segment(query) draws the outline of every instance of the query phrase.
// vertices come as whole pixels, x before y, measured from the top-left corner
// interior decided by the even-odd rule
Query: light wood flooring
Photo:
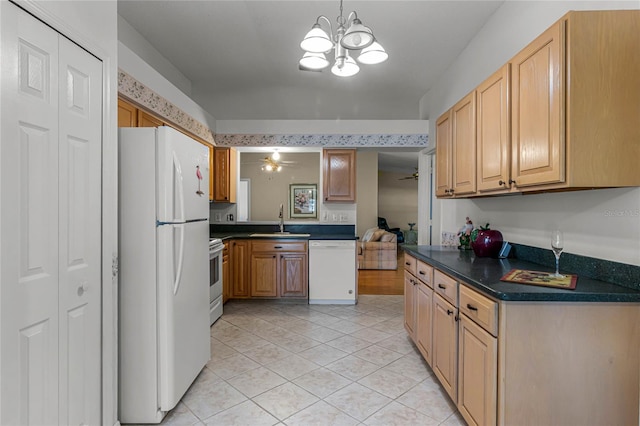
[[[404,252],[398,248],[398,266],[397,270],[358,270],[358,295],[400,295],[404,294],[404,273],[403,262]]]

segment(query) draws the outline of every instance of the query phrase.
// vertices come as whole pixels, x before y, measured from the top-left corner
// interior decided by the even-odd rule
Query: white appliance
[[[223,302],[222,298],[223,286],[223,258],[223,251],[224,245],[221,239],[215,238],[211,238],[209,241],[209,262],[210,266],[209,297],[209,314],[210,324],[212,324],[223,314]]]
[[[357,273],[355,240],[309,240],[309,304],[355,304],[357,300]]]
[[[208,148],[177,131],[167,127],[153,128],[119,128],[119,324],[119,419],[121,423],[159,423],[170,409],[174,408],[210,357],[208,241],[209,237]]]

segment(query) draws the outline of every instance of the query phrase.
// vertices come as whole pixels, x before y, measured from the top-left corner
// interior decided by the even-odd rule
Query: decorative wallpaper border
[[[216,145],[213,133],[207,126],[192,117],[163,97],[153,91],[122,70],[118,70],[118,93],[138,104],[152,111],[167,121],[187,131],[213,145]]]
[[[428,135],[424,134],[365,134],[350,135],[338,134],[216,134],[216,142],[218,146],[248,147],[275,146],[292,147],[296,146],[311,147],[426,147],[428,143]]]

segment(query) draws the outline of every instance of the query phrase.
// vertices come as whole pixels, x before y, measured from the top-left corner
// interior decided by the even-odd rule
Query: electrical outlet
[[[222,221],[222,217],[221,213],[215,213],[214,215],[214,219],[216,222],[220,222]]]
[[[334,213],[333,215],[332,213],[332,221],[336,222],[338,219],[338,215]]]

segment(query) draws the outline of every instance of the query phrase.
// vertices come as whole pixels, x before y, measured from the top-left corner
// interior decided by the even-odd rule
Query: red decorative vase
[[[503,243],[503,237],[499,230],[483,229],[478,231],[476,239],[471,244],[472,249],[477,257],[492,257],[497,258]]]

